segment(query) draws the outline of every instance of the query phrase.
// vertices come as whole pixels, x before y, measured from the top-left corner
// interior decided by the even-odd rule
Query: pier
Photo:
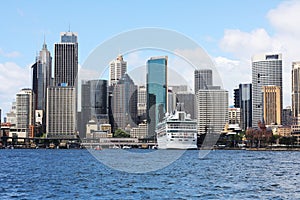
[[[72,148],[95,148],[99,147],[104,148],[142,148],[146,149],[155,147],[157,145],[156,141],[152,140],[145,139],[131,138],[86,138],[82,139],[78,138],[45,138],[35,137],[31,138],[27,137],[14,137],[4,136],[0,138],[0,148],[59,148],[63,148],[67,149]]]

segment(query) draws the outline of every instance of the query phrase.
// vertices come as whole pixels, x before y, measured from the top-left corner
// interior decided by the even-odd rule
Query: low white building
[[[147,137],[147,123],[142,123],[137,126],[139,127],[132,128],[130,132],[130,136],[131,138],[135,138],[142,139]]]

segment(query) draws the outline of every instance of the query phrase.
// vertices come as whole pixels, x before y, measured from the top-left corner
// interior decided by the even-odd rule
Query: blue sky
[[[145,27],[158,27],[176,30],[190,37],[198,42],[205,49],[212,54],[216,54],[220,53],[214,43],[223,37],[224,29],[239,29],[245,31],[249,31],[258,27],[265,27],[272,33],[272,29],[268,27],[265,17],[268,10],[275,7],[280,2],[275,0],[267,1],[186,1],[143,1],[107,1],[17,1],[12,0],[2,4],[3,9],[1,13],[1,48],[7,52],[17,51],[21,53],[20,57],[13,60],[20,65],[26,65],[34,60],[35,52],[40,50],[43,41],[44,33],[46,36],[46,41],[50,49],[53,49],[53,43],[59,42],[59,32],[68,30],[70,25],[72,31],[78,32],[80,45],[80,61],[86,58],[90,51],[103,41],[121,32],[136,28]],[[2,56],[0,62],[7,61]]]
[[[36,53],[40,50],[45,36],[48,47],[53,57],[53,47],[55,42],[59,42],[59,32],[67,31],[70,25],[72,31],[77,32],[79,37],[79,63],[82,64],[92,50],[104,41],[119,33],[133,29],[147,27],[159,27],[177,31],[189,37],[198,43],[216,62],[223,76],[224,87],[231,93],[233,88],[242,82],[250,82],[251,65],[249,61],[254,52],[272,51],[279,51],[286,54],[286,66],[291,66],[290,61],[300,59],[300,54],[298,58],[292,53],[295,43],[291,35],[299,34],[299,29],[293,27],[299,26],[299,17],[296,12],[299,7],[299,1],[260,0],[245,0],[241,1],[231,0],[221,1],[217,0],[209,1],[176,1],[172,0],[160,1],[139,1],[135,0],[121,1],[33,1],[22,1],[12,0],[1,2],[0,39],[0,79],[2,87],[0,85],[0,108],[7,112],[16,92],[22,88],[22,84],[26,87],[30,86],[30,73],[27,68],[35,61]],[[287,29],[280,28],[293,19],[294,22]],[[17,73],[11,77],[19,80],[8,80],[9,73]],[[290,100],[286,96],[285,105],[290,105]],[[290,92],[290,85],[283,86]],[[283,70],[288,74],[290,67]],[[230,77],[230,83],[225,80]],[[235,75],[234,69],[238,69]],[[276,19],[281,16],[280,20]]]

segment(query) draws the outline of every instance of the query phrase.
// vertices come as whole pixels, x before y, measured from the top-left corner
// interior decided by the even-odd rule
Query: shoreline
[[[300,147],[270,147],[252,148],[233,148],[227,147],[229,148],[199,148],[194,150],[210,150],[214,151],[216,150],[221,151],[219,150],[232,151],[242,151],[240,150],[247,151],[300,151]],[[73,150],[71,149],[78,150],[89,150],[89,149],[84,147],[74,148],[75,147],[67,148],[30,148],[18,147],[14,146],[16,147],[12,147],[0,148],[0,150],[3,149],[3,150],[8,149],[35,149],[40,150],[38,149],[43,149],[48,150],[46,149],[53,150]],[[145,150],[145,148],[130,148],[133,149],[141,149]],[[112,148],[106,148],[109,149],[114,149]],[[177,149],[173,149],[171,150],[175,150]],[[148,149],[147,147],[146,150]],[[98,149],[101,150],[103,149]],[[172,149],[167,149],[170,150]],[[106,149],[105,147],[104,149]]]

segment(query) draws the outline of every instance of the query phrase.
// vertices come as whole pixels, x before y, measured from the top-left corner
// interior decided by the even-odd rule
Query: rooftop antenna
[[[45,36],[45,32],[44,34],[44,39],[43,48],[46,48]]]
[[[70,32],[70,22],[69,24],[69,28],[68,32]]]

